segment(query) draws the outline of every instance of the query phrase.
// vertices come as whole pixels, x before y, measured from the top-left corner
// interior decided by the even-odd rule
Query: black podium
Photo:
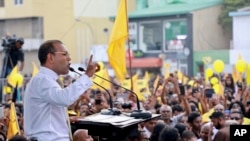
[[[87,129],[89,134],[90,135],[94,136],[98,136],[101,138],[105,138],[105,140],[112,141],[125,141],[126,137],[132,132],[137,130],[138,126],[138,124],[148,119],[135,119],[131,117],[123,115],[117,116],[107,115],[95,114],[82,119],[78,122],[73,125],[78,129]],[[149,119],[155,118],[159,117],[161,115],[154,114],[153,113],[152,118]]]

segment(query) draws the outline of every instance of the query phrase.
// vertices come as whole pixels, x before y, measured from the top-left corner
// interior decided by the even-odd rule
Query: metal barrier
[[[14,88],[10,88],[12,87],[8,86],[7,79],[5,78],[0,78],[0,89],[2,93],[0,96],[0,100],[2,103],[6,103],[9,99],[12,99],[12,95],[14,91]],[[22,86],[19,90],[17,98],[17,101],[21,102],[23,99],[22,100],[23,94],[23,93],[25,89],[27,82],[32,78],[30,77],[25,77],[23,81],[23,85]]]

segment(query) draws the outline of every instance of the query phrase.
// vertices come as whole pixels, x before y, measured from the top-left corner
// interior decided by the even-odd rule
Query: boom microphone
[[[134,95],[136,96],[137,108],[137,110],[134,110],[131,114],[130,116],[133,117],[137,118],[141,118],[145,119],[153,117],[151,116],[153,115],[149,112],[141,110],[140,107],[139,99],[136,93],[126,88],[111,81],[98,75],[94,74],[95,76],[100,78],[114,85],[122,88],[128,91]],[[86,71],[84,68],[80,67],[77,69],[80,71]]]
[[[122,113],[118,110],[113,108],[113,103],[111,95],[109,91],[105,88],[97,83],[93,81],[93,83],[105,90],[108,94],[109,96],[110,109],[109,109],[106,111],[102,111],[101,114],[106,115],[119,115]],[[81,74],[73,69],[71,66],[69,69],[70,71],[75,73],[81,76],[83,74]]]

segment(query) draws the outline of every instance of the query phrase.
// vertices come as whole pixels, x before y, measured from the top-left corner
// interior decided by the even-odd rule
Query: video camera
[[[3,37],[2,40],[2,47],[5,49],[14,49],[16,46],[16,42],[21,42],[19,43],[24,44],[24,39],[22,38],[16,38],[16,37],[14,34],[11,38],[11,36]]]

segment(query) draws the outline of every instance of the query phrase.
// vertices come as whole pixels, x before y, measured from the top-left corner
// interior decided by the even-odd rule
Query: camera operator
[[[9,41],[6,45],[6,43],[2,45],[4,47],[6,55],[4,59],[4,63],[2,69],[2,77],[6,78],[15,66],[18,64],[18,68],[20,72],[23,70],[24,64],[24,53],[22,49],[22,47],[24,43],[24,39],[22,38],[15,39],[15,38],[13,39],[8,39]]]

